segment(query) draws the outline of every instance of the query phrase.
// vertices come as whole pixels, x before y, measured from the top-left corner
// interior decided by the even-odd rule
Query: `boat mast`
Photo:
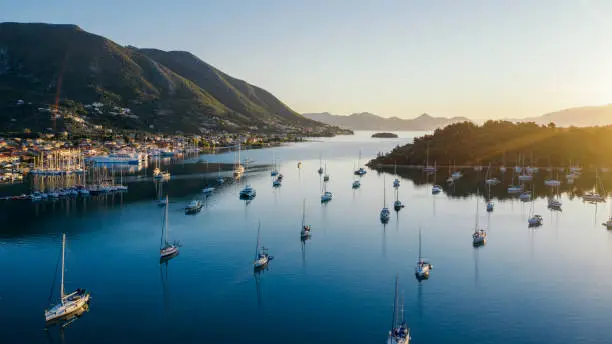
[[[478,232],[478,222],[479,218],[478,214],[479,206],[479,192],[477,188],[476,199],[477,200],[476,207],[475,225],[475,232]]]
[[[386,207],[386,179],[387,178],[383,177],[383,208]]]
[[[395,328],[397,319],[397,315],[398,299],[398,276],[396,275],[395,285],[395,289],[394,306],[392,322],[391,331]]]
[[[60,293],[61,303],[64,304],[64,296],[65,298],[64,289],[64,280],[65,260],[65,249],[66,237],[65,233],[63,233],[62,240],[62,257],[61,278],[61,282]]]
[[[421,242],[421,229],[419,226],[419,261],[420,261],[422,257],[421,250],[422,247]]]
[[[259,255],[260,238],[260,234],[261,222],[259,219],[258,226],[258,232],[256,248],[255,255],[255,260],[257,260]]]
[[[305,222],[305,198],[303,201],[303,211],[302,224],[302,228],[304,228]]]

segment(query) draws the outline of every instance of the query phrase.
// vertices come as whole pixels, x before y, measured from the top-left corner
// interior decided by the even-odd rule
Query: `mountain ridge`
[[[418,130],[427,131],[446,126],[446,125],[459,122],[470,121],[468,118],[462,117],[444,118],[446,117],[434,117],[426,113],[412,119],[402,119],[395,116],[387,118],[376,115],[368,112],[354,113],[346,116],[340,115],[335,115],[327,112],[321,113],[304,113],[303,115],[308,118],[332,125],[353,130]]]
[[[16,130],[25,126],[43,128],[51,125],[47,114],[36,112],[40,107],[70,104],[64,111],[77,116],[87,124],[128,129],[152,129],[164,132],[200,132],[210,130],[225,130],[234,131],[248,128],[252,130],[318,132],[322,131],[337,132],[335,128],[303,117],[278,99],[270,92],[229,75],[207,63],[191,53],[183,51],[166,51],[150,48],[141,49],[133,46],[122,46],[102,36],[85,31],[76,24],[21,23],[6,22],[0,24],[0,120],[7,124],[9,130]],[[86,110],[85,105],[97,102],[104,103],[104,109],[129,108],[130,116],[118,116],[107,110],[98,113]],[[20,100],[25,103],[16,106]]]

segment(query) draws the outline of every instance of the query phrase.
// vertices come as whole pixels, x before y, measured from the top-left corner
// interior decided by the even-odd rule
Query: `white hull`
[[[47,322],[69,315],[78,311],[83,308],[90,298],[89,294],[85,294],[84,296],[72,301],[65,301],[64,304],[59,304],[47,311],[45,311],[45,318]]]
[[[269,258],[267,257],[263,258],[261,258],[254,262],[254,267],[256,268],[260,268],[265,266],[269,262]]]
[[[161,250],[160,251],[160,258],[166,258],[170,256],[174,255],[178,253],[178,247],[176,246],[170,246]]]

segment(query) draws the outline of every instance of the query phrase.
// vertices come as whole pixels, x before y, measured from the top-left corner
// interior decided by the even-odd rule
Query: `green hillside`
[[[196,132],[209,129],[237,130],[242,128],[256,126],[261,130],[287,130],[287,126],[297,129],[310,128],[329,130],[328,126],[306,119],[289,108],[268,92],[223,73],[187,52],[167,52],[151,49],[139,49],[121,46],[103,37],[83,31],[78,26],[31,23],[0,23],[0,118],[7,129],[49,127],[51,122],[48,112],[38,110],[53,104],[69,104],[67,111],[75,113],[87,123],[123,129],[151,129],[169,132],[173,131]],[[83,106],[95,102],[104,103],[103,111],[94,113]],[[116,115],[114,108],[129,108],[129,115]],[[23,99],[23,104],[16,103]]]

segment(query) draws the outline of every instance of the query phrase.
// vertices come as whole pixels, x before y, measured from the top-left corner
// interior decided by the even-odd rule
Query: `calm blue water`
[[[206,172],[207,162],[231,162],[234,153],[206,156],[169,166],[175,176],[164,188],[170,193],[169,237],[183,242],[179,256],[160,266],[158,258],[162,212],[155,202],[156,188],[150,178],[128,177],[130,192],[112,197],[70,200],[37,204],[15,201],[0,204],[0,343],[245,343],[384,343],[391,320],[395,274],[399,275],[405,310],[415,343],[610,343],[612,329],[608,324],[612,306],[612,234],[600,225],[609,215],[608,205],[591,205],[563,194],[563,213],[546,211],[546,199],[537,198],[533,209],[544,216],[544,226],[534,230],[526,227],[531,204],[511,199],[497,200],[494,213],[487,215],[481,200],[479,222],[489,228],[489,243],[475,250],[470,243],[475,220],[476,198],[468,193],[455,197],[452,190],[432,197],[430,185],[403,177],[398,197],[407,205],[384,227],[378,219],[386,183],[388,206],[393,204],[392,175],[371,171],[361,179],[362,189],[352,190],[353,169],[361,149],[364,164],[368,158],[408,141],[417,133],[401,133],[401,139],[369,139],[369,133],[242,153],[257,166],[246,180],[257,189],[257,197],[248,205],[237,196],[245,181],[223,185],[209,199],[201,214],[185,216],[182,208],[218,175]],[[61,244],[61,232],[67,232],[66,289],[87,288],[93,297],[89,311],[61,331],[57,326],[45,332],[43,318]],[[252,265],[259,219],[262,224],[262,241],[275,258],[266,271],[254,276]],[[430,279],[419,283],[413,274],[418,248],[418,227],[422,228],[423,253],[435,265]],[[320,153],[326,161],[334,199],[326,205],[320,205],[321,181],[317,171]],[[280,161],[285,179],[282,188],[272,189],[269,171],[273,152]],[[313,226],[313,238],[302,245],[299,236],[303,198],[307,205],[307,222]],[[298,159],[304,163],[300,171],[296,166]],[[503,186],[493,191],[505,195]]]

